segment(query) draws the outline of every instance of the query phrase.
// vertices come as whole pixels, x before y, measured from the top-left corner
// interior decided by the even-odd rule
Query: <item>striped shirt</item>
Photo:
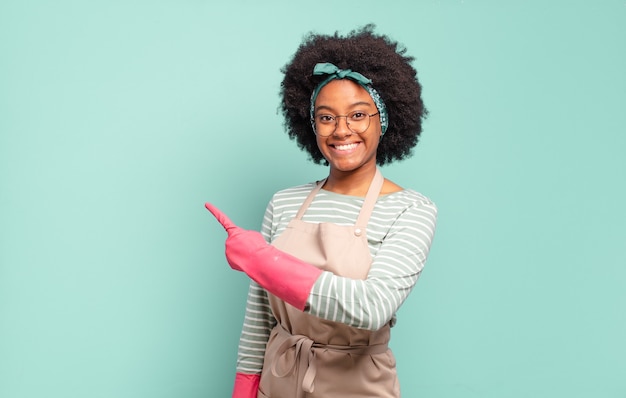
[[[362,329],[377,330],[388,323],[395,324],[395,313],[406,299],[416,282],[425,263],[434,234],[437,212],[435,204],[426,197],[412,190],[406,189],[378,197],[367,227],[367,235],[372,264],[366,280],[359,280],[343,277],[324,271],[315,283],[308,298],[307,312],[318,317]],[[244,373],[261,373],[266,343],[276,322],[271,311],[266,291],[252,280],[249,288],[245,318],[239,345],[237,371]],[[302,218],[304,222],[318,223],[327,222],[345,226],[354,225],[365,198],[339,194],[321,189]],[[280,235],[294,217],[313,187],[313,183],[282,190],[275,194],[268,205],[263,221],[261,233],[270,243]]]

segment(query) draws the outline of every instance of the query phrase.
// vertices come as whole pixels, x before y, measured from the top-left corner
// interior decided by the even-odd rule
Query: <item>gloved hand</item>
[[[242,229],[234,224],[226,215],[210,203],[204,205],[222,225],[228,234],[225,245],[225,252],[228,263],[233,269],[244,272],[252,279],[269,292],[302,311],[307,307],[307,301],[313,285],[320,275],[322,270],[268,244],[259,232]]]

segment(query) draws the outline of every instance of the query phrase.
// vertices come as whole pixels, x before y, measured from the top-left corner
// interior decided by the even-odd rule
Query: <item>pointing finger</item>
[[[225,230],[228,231],[233,228],[236,228],[236,225],[220,210],[216,207],[210,203],[206,202],[208,203],[205,203],[205,207],[212,213],[217,220],[217,221],[221,223]]]

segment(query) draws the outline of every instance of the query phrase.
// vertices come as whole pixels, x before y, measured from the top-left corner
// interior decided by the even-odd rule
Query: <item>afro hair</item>
[[[316,138],[310,122],[310,107],[311,93],[325,77],[313,75],[314,66],[321,62],[329,62],[341,69],[349,69],[362,74],[372,80],[372,85],[378,92],[385,103],[389,118],[388,130],[381,139],[377,152],[377,164],[382,165],[408,157],[417,143],[422,130],[422,121],[428,114],[421,97],[421,86],[417,78],[417,73],[411,64],[415,58],[406,55],[406,49],[386,36],[374,34],[375,25],[369,24],[342,37],[336,31],[334,35],[307,34],[288,64],[281,69],[284,75],[280,91],[281,102],[280,109],[283,115],[286,130],[290,138],[295,140],[300,148],[308,152],[311,160],[318,164],[328,164],[317,146]]]

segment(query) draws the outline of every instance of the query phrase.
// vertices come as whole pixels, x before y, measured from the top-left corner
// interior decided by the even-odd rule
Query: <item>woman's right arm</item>
[[[251,281],[249,289],[244,321],[239,343],[237,366],[237,373],[254,374],[260,374],[262,370],[266,344],[269,338],[270,332],[277,322],[272,315],[266,291],[255,282]]]
[[[239,343],[235,383],[232,398],[256,398],[261,373],[263,366],[266,345],[271,331],[276,324],[276,320],[272,314],[266,290],[251,280],[249,287],[244,321]],[[270,242],[272,234],[272,218],[273,206],[271,201],[265,212],[261,232],[266,241]]]
[[[251,281],[248,294],[245,316],[238,349],[237,368],[232,398],[256,398],[262,369],[266,345],[269,338],[270,333],[276,322],[271,312],[265,290],[259,286],[253,281]]]

